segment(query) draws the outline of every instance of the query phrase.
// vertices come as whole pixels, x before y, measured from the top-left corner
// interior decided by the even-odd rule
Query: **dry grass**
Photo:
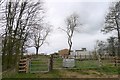
[[[77,72],[73,72],[68,70],[60,70],[57,72],[60,72],[58,73],[62,75],[59,75],[63,78],[118,78],[118,75],[107,75],[103,73],[98,72],[94,70],[83,70],[85,71],[81,70]]]

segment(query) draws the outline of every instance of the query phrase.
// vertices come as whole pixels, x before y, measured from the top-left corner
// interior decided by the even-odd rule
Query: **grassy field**
[[[103,61],[103,66],[99,67],[99,65],[98,60],[84,60],[82,61],[76,60],[76,67],[75,67],[72,69],[67,69],[62,67],[62,59],[60,58],[56,58],[54,59],[53,68],[59,68],[57,69],[52,69],[54,70],[49,72],[43,73],[26,73],[28,74],[24,73],[19,73],[15,72],[12,70],[3,74],[3,78],[103,78],[101,77],[106,78],[113,78],[118,77],[118,68],[113,65],[115,64],[113,64],[108,60],[103,60],[102,63]],[[39,58],[40,62],[38,61],[33,61],[32,63],[37,65],[40,64],[45,64],[41,62],[43,61],[47,61],[45,60],[49,58],[47,57],[43,57],[45,56]],[[32,66],[31,65],[32,69],[36,69],[37,72],[38,70],[39,69],[43,70],[45,69],[46,71],[47,67],[48,66],[42,66],[44,67],[39,66]],[[35,67],[39,67],[37,68]],[[60,68],[62,69],[59,69]]]
[[[87,69],[81,70],[83,69],[71,69],[67,70],[69,69],[64,69],[54,70],[50,72],[44,73],[33,73],[35,74],[31,73],[26,73],[28,74],[24,73],[16,73],[12,71],[9,72],[2,77],[7,78],[116,78],[117,76],[117,70],[114,68],[110,68],[102,67],[104,68],[99,69],[101,68],[97,69]]]

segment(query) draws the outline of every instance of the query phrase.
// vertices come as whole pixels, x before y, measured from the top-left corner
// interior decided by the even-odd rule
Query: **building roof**
[[[82,51],[84,50],[75,50],[75,52]]]
[[[86,48],[82,48],[81,50],[75,50],[76,52],[81,51],[87,51]]]
[[[62,49],[64,50],[60,50],[59,53],[61,55],[68,55],[68,51],[70,50],[67,49]]]

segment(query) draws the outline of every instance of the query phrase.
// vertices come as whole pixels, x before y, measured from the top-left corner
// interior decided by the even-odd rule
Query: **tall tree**
[[[68,41],[69,49],[68,53],[70,54],[70,53],[72,46],[72,38],[75,31],[77,31],[78,28],[80,24],[79,21],[79,16],[78,15],[74,13],[75,14],[72,14],[66,18],[66,29],[61,29],[64,31],[65,31],[68,37]]]
[[[105,26],[103,30],[102,31],[107,33],[112,31],[116,31],[117,32],[118,42],[118,56],[120,56],[120,1],[116,3],[115,4],[113,7],[110,7],[110,10],[105,19],[106,19],[105,24]]]

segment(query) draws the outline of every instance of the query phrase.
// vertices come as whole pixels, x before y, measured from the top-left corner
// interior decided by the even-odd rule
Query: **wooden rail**
[[[19,67],[17,68],[19,68],[18,72],[27,73],[28,73],[29,67],[29,59],[20,59],[19,63]]]

